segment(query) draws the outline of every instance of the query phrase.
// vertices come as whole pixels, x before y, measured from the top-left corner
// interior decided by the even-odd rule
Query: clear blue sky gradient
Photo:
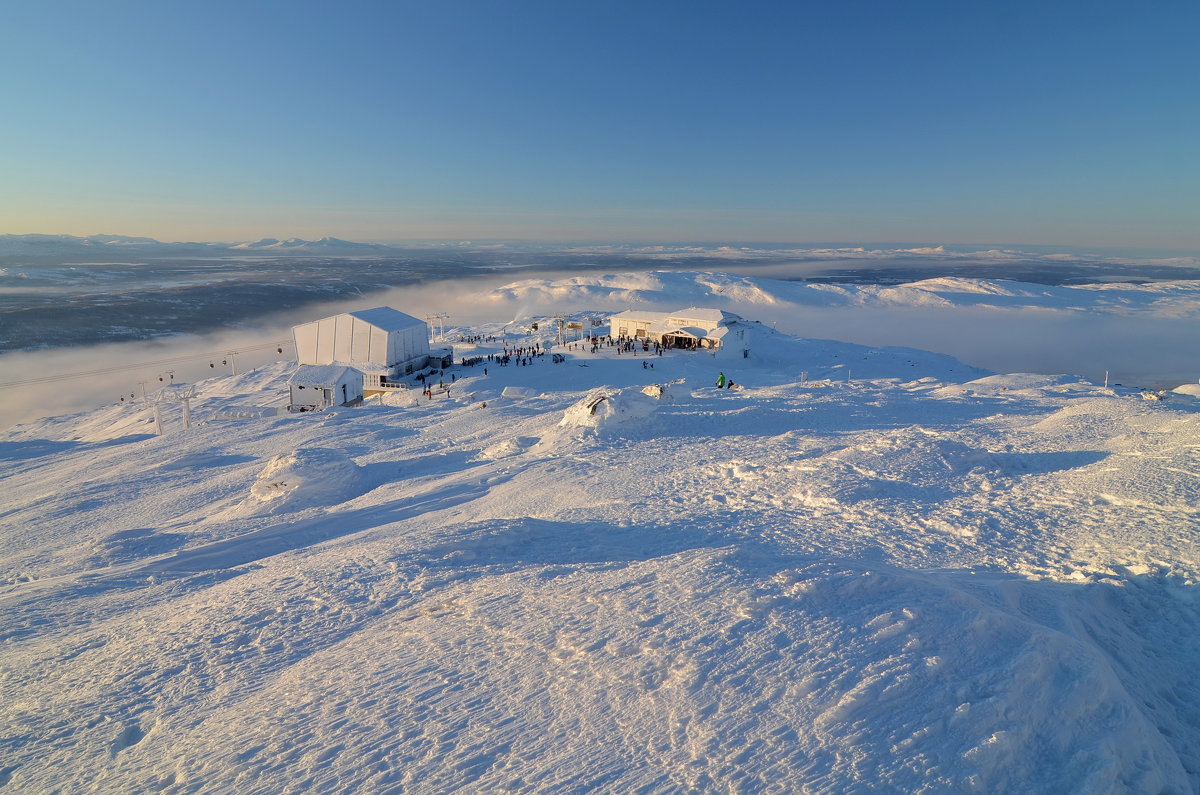
[[[893,240],[926,243],[1003,242],[1200,249],[1200,4],[1194,0],[985,2],[979,0],[792,2],[457,0],[374,2],[121,2],[16,0],[6,6],[0,41],[0,232],[116,233],[199,240],[332,235],[362,240],[480,237],[597,240]]]

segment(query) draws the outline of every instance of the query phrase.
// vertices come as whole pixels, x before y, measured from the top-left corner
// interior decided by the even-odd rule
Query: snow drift
[[[0,434],[0,680],[5,682],[0,777],[13,791],[215,792],[720,791],[1190,792],[1200,787],[1200,477],[1200,402],[1182,393],[1147,402],[1138,391],[1065,377],[990,374],[940,355],[793,338],[764,331],[747,360],[675,351],[653,358],[569,348],[562,363],[535,356],[527,367],[454,367],[456,400],[399,393],[395,405],[368,404],[316,414],[221,420],[222,406],[275,402],[294,364],[199,383],[191,429],[183,430],[179,406],[164,408],[167,435],[154,438],[146,406],[122,405],[19,427]],[[552,341],[494,324],[469,334],[524,346]],[[718,366],[743,389],[715,389]],[[479,354],[495,353],[503,343],[463,342]]]

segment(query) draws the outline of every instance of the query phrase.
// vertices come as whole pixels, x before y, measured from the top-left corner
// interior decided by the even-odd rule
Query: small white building
[[[288,410],[292,412],[320,411],[331,407],[356,403],[363,398],[364,375],[353,367],[338,365],[301,365],[289,381],[290,399]]]
[[[292,327],[300,365],[348,365],[362,373],[364,393],[368,395],[404,386],[395,381],[430,365],[429,330],[425,322],[389,307],[376,308],[345,313]],[[434,364],[440,364],[452,356],[451,351],[435,351]]]
[[[746,336],[746,324],[740,316],[723,310],[694,307],[667,313],[636,310],[628,310],[610,317],[610,334],[615,337],[642,339],[660,344],[669,348],[702,348],[709,349],[727,346],[731,335],[744,344]]]

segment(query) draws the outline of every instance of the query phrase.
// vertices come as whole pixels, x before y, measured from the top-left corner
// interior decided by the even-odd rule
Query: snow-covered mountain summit
[[[1200,688],[1194,675],[1200,644],[1197,400],[1184,394],[1160,401],[1066,377],[988,374],[938,354],[793,338],[760,326],[747,357],[571,344],[538,356],[553,339],[524,320],[452,329],[457,356],[482,360],[441,374],[385,401],[318,414],[265,416],[234,406],[279,406],[292,364],[199,383],[189,430],[176,403],[165,406],[166,435],[156,438],[148,406],[125,405],[23,425],[0,435],[0,576],[5,782],[25,792],[68,788],[81,780],[105,791],[815,791],[1190,791],[1200,785]],[[718,371],[738,386],[716,389]]]

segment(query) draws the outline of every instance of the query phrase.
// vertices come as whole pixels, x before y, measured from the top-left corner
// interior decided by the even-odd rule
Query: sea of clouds
[[[1193,258],[1128,258],[1009,250],[955,251],[944,248],[817,248],[726,246],[596,246],[555,248],[465,244],[405,253],[404,257],[220,259],[110,263],[28,262],[9,256],[0,267],[0,383],[5,390],[0,426],[132,399],[168,383],[194,380],[291,358],[290,326],[341,311],[387,305],[420,317],[443,313],[451,329],[579,311],[614,312],[633,307],[675,309],[690,305],[719,306],[797,336],[919,348],[950,354],[967,363],[999,372],[1068,373],[1140,386],[1163,387],[1196,381],[1200,330],[1197,315],[1200,262]]]

